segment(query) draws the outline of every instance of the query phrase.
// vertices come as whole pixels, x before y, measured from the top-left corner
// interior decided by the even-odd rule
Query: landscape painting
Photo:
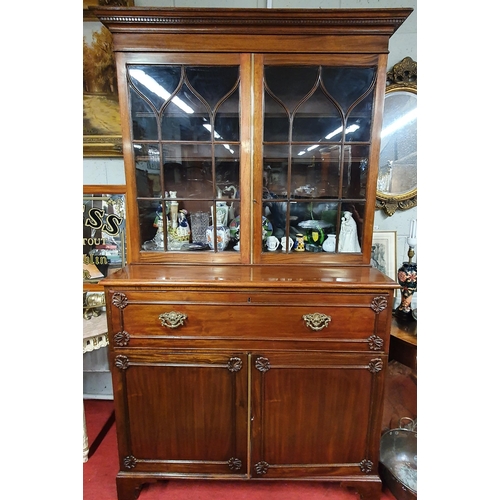
[[[121,126],[114,55],[112,51],[112,35],[100,22],[85,22],[83,33],[83,157],[105,157],[122,156],[122,147]]]

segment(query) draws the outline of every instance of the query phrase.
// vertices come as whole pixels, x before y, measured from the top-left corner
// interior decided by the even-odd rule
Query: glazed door
[[[232,250],[237,241],[230,237],[229,223],[236,218],[244,220],[244,186],[248,186],[249,138],[248,114],[250,65],[248,55],[230,54],[159,54],[137,55],[123,56],[126,69],[122,76],[122,94],[126,96],[125,112],[129,117],[130,129],[123,132],[130,135],[132,150],[125,158],[127,177],[135,187],[130,209],[133,216],[131,252],[135,260],[148,261],[164,260],[188,262],[202,260],[215,262],[222,261],[240,262],[240,254]],[[249,225],[245,222],[245,233]]]
[[[385,355],[308,353],[288,352],[270,352],[252,357],[252,420],[253,424],[252,475],[261,478],[322,477],[339,475],[376,474],[378,455],[377,443],[380,432],[380,417],[377,413],[382,396]]]
[[[260,216],[264,217],[267,241],[255,245],[255,256],[262,262],[282,261],[287,262],[339,262],[366,263],[372,228],[365,223],[372,218],[370,194],[375,177],[369,172],[377,169],[376,153],[379,149],[372,137],[375,113],[375,97],[377,92],[379,60],[376,56],[349,58],[332,55],[315,55],[286,57],[282,54],[255,55],[255,88],[261,88],[262,114],[256,115],[262,154],[254,160],[262,169],[262,174],[254,176],[254,192],[262,192],[261,208],[255,216],[254,225],[258,227]],[[332,246],[322,247],[329,234]]]
[[[136,351],[128,349],[112,354],[116,417],[119,440],[120,470],[131,472],[141,472],[156,471],[175,475],[194,474],[207,474],[232,477],[247,475],[247,415],[248,411],[246,354],[186,352],[176,353],[161,351]]]

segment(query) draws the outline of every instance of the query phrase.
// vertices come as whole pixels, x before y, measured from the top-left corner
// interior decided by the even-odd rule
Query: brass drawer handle
[[[186,314],[174,311],[164,313],[159,316],[162,325],[171,328],[177,328],[184,325],[184,320],[188,319]]]
[[[315,331],[319,331],[328,326],[329,322],[331,321],[331,317],[327,315],[320,313],[314,313],[303,315],[303,317],[306,323],[306,326]]]

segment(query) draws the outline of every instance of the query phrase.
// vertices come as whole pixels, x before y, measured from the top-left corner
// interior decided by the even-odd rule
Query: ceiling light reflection
[[[171,94],[165,89],[155,80],[151,76],[147,75],[144,71],[136,69],[131,69],[129,74],[141,83],[152,92],[164,99],[169,101]],[[172,97],[172,102],[178,106],[181,109],[187,113],[190,114],[194,113],[194,110],[177,96]]]

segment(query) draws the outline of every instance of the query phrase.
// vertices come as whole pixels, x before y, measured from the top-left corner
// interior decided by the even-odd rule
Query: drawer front
[[[108,299],[112,303],[109,307],[113,320],[114,346],[144,346],[145,340],[178,339],[195,339],[212,340],[221,339],[317,341],[337,342],[339,347],[357,350],[381,350],[385,348],[388,332],[388,318],[391,302],[386,294],[340,294],[276,293],[166,292],[123,291],[110,293]]]

